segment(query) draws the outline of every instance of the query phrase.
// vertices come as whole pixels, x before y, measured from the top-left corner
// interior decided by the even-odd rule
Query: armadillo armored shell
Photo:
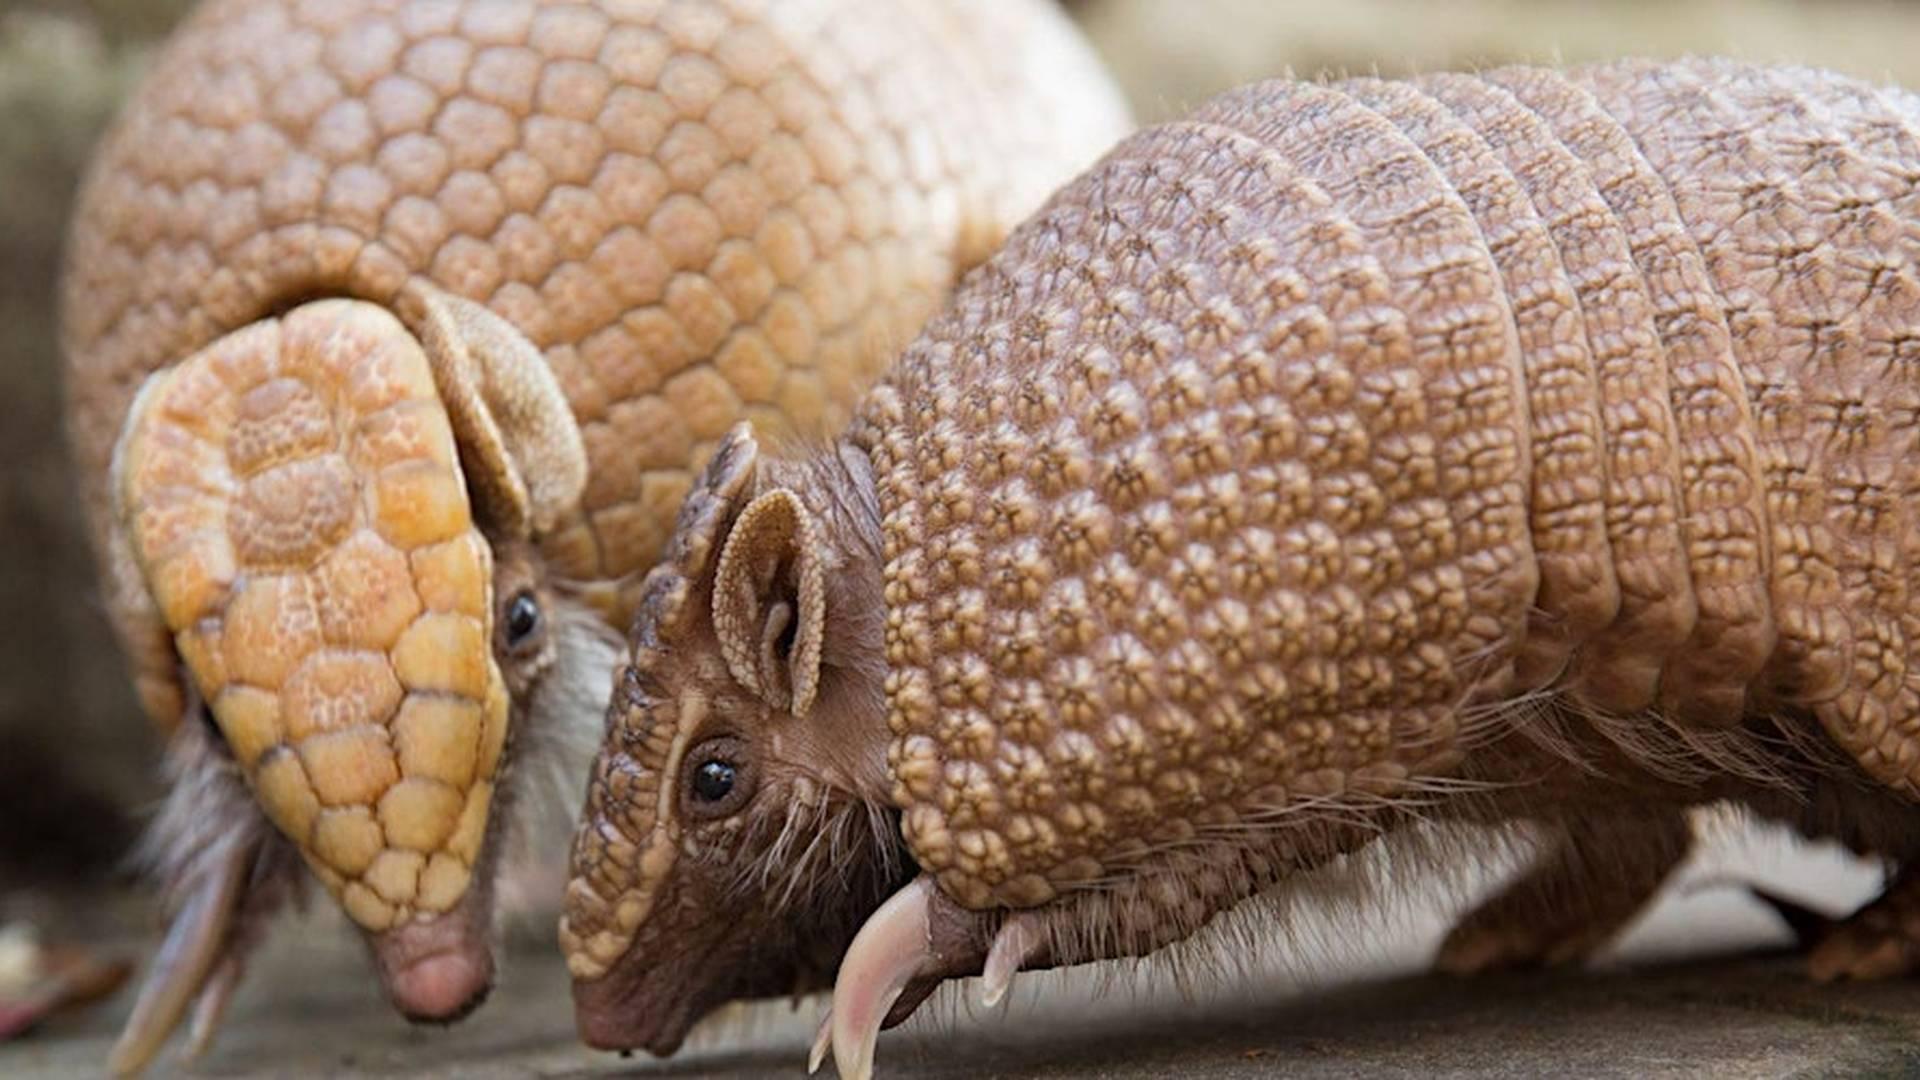
[[[377,930],[418,903],[437,910],[457,895],[481,835],[508,714],[491,646],[488,528],[466,498],[493,480],[473,473],[476,449],[412,339],[425,339],[417,285],[482,304],[535,346],[567,402],[588,467],[574,499],[533,537],[556,575],[582,582],[617,626],[632,606],[618,584],[654,559],[691,476],[729,425],[745,416],[770,433],[827,431],[951,287],[1044,193],[1125,127],[1125,109],[1070,25],[1043,0],[838,0],[640,5],[209,0],[174,35],[98,152],[79,202],[62,293],[70,435],[112,616],[151,719],[170,731],[184,713],[189,673],[267,809],[363,926]],[[359,427],[406,424],[410,466],[362,477],[381,457]],[[141,439],[128,439],[129,411],[139,393],[158,418]],[[249,348],[290,370],[243,370]],[[116,446],[127,452],[118,482],[108,477]],[[301,308],[326,297],[368,305]]]
[[[1920,334],[1920,258],[1911,239],[1920,112],[1912,95],[1824,72],[1701,60],[1317,84],[1270,81],[1220,96],[1185,119],[1128,138],[1027,223],[930,325],[863,407],[855,438],[871,449],[884,519],[893,793],[914,858],[962,905],[1024,907],[1307,803],[1379,800],[1459,765],[1464,710],[1547,688],[1579,710],[1727,732],[1758,711],[1803,710],[1877,782],[1909,795],[1920,789],[1911,587],[1920,396],[1906,363]]]

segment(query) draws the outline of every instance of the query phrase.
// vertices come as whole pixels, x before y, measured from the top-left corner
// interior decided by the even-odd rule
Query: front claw
[[[174,737],[167,756],[169,795],[143,841],[146,870],[164,883],[173,915],[161,947],[150,965],[133,1008],[111,1052],[108,1067],[116,1075],[138,1074],[150,1065],[170,1036],[191,1015],[184,1061],[196,1060],[210,1045],[268,915],[300,893],[290,852],[276,840],[212,727],[199,716],[195,705]]]
[[[815,1074],[830,1050],[833,1030],[832,1022],[833,1017],[831,1009],[823,1016],[810,1049],[807,1070],[809,1076]]]
[[[245,954],[241,949],[229,948],[202,988],[196,1001],[190,1026],[187,1046],[182,1059],[188,1062],[198,1061],[208,1050],[245,971]]]
[[[998,920],[994,914],[962,908],[939,888],[933,877],[923,873],[885,902],[867,919],[847,949],[837,974],[830,1014],[815,1045],[816,1064],[830,1038],[837,1069],[843,1080],[870,1080],[878,1033],[904,1022],[946,979],[986,974],[985,991],[995,1001],[1004,993],[1016,970],[1043,958],[1046,938],[1036,915],[1024,911]]]
[[[1030,912],[1023,912],[1007,919],[996,934],[985,963],[982,975],[981,1004],[990,1008],[1003,999],[1017,973],[1041,957],[1046,950],[1046,938],[1041,920]]]
[[[881,1027],[910,981],[938,973],[931,932],[931,900],[938,887],[930,876],[923,874],[884,903],[865,922],[849,946],[836,979],[830,1015],[832,1051],[841,1080],[871,1080],[876,1040]]]
[[[172,922],[162,946],[154,960],[131,1013],[111,1053],[108,1066],[115,1075],[129,1075],[144,1070],[198,997],[205,1003],[195,1019],[194,1044],[203,1049],[230,987],[226,978],[216,977],[216,966],[223,972],[231,966],[223,964],[252,860],[251,853],[238,843],[229,842],[209,874],[194,888]]]

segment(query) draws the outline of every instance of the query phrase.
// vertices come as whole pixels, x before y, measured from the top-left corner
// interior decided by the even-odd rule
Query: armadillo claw
[[[116,1075],[131,1075],[144,1069],[180,1022],[196,995],[206,986],[224,949],[244,890],[251,852],[238,843],[232,844],[215,871],[191,893],[173,921],[124,1028],[111,1053],[109,1068]]]
[[[936,884],[924,873],[887,900],[869,917],[848,947],[836,979],[831,1008],[831,1039],[837,1071],[842,1080],[871,1080],[875,1044],[883,1021],[910,981],[922,974],[932,974],[932,952],[930,938],[930,902]]]
[[[996,935],[985,962],[979,1000],[983,1006],[991,1008],[1002,1000],[1018,971],[1040,951],[1043,941],[1040,921],[1030,914],[1024,913],[1007,918]]]
[[[189,1030],[188,1043],[182,1055],[182,1061],[193,1062],[201,1058],[209,1047],[244,972],[245,960],[242,952],[228,952],[214,970],[202,988],[195,1003]]]
[[[828,1011],[822,1018],[810,1049],[807,1070],[809,1076],[816,1073],[820,1065],[824,1060],[831,1045],[833,1012],[830,1007]]]

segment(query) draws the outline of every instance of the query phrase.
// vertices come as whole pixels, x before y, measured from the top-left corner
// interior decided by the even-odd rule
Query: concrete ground
[[[1848,910],[1876,892],[1879,872],[1828,850],[1789,849],[1766,837],[1719,844],[1689,864],[1660,903],[1589,971],[1458,979],[1421,974],[1446,920],[1441,911],[1412,904],[1397,916],[1355,909],[1335,910],[1338,925],[1366,925],[1364,941],[1306,913],[1297,916],[1291,945],[1274,945],[1249,978],[1200,986],[1188,996],[1116,972],[1103,989],[1099,970],[1023,977],[1005,1006],[972,1016],[959,995],[879,1041],[878,1076],[885,1078],[1014,1078],[1457,1076],[1713,1077],[1920,1076],[1920,986],[1905,982],[1827,987],[1811,985],[1781,948],[1789,940],[1778,919],[1721,879],[1732,870],[1833,910]],[[512,933],[501,983],[488,1005],[465,1023],[449,1030],[411,1028],[386,1011],[357,945],[330,911],[281,925],[252,972],[208,1058],[184,1073],[169,1059],[157,1073],[206,1076],[803,1077],[806,1045],[824,1001],[755,1007],[704,1027],[677,1057],[665,1062],[592,1053],[575,1043],[565,973],[550,946],[549,924],[529,922]],[[97,1076],[133,994],[130,987],[88,1013],[63,1019],[0,1052],[0,1077]],[[135,908],[122,927],[144,921]]]

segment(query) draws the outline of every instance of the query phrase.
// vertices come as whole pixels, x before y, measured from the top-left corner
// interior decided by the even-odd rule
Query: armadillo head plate
[[[528,611],[553,611],[531,530],[578,498],[585,462],[571,414],[537,351],[500,319],[466,301],[426,290],[412,296],[417,332],[383,307],[355,300],[318,300],[233,333],[149,378],[131,407],[113,463],[116,521],[187,672],[263,812],[357,925],[374,937],[377,957],[401,1011],[439,1017],[467,1007],[491,977],[484,859],[517,697],[552,663],[553,648]]]

